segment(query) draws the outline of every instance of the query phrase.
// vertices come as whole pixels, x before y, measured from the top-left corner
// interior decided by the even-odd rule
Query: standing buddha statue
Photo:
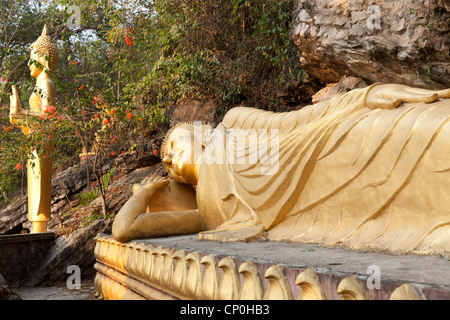
[[[15,125],[20,126],[25,135],[30,134],[30,128],[28,124],[29,117],[41,117],[45,112],[46,106],[52,106],[56,97],[56,90],[54,84],[51,79],[51,75],[57,65],[58,59],[58,50],[54,41],[49,36],[45,25],[42,34],[31,46],[30,60],[28,66],[32,77],[36,78],[36,84],[35,89],[31,95],[29,101],[29,110],[22,109],[17,88],[13,85],[10,100],[10,122]],[[28,187],[28,219],[33,224],[32,233],[46,232],[47,228],[47,224],[50,220],[51,212],[51,192],[52,164],[53,160],[50,154],[43,156],[39,154],[35,149],[29,156],[27,165]],[[53,146],[49,145],[44,148],[48,153],[52,151]]]

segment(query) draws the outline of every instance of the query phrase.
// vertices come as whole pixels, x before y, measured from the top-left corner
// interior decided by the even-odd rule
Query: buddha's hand
[[[15,85],[13,85],[12,88],[12,93],[10,96],[10,114],[13,115],[22,113],[19,95],[18,91]]]
[[[439,98],[444,99],[450,98],[450,89],[437,91],[415,88],[404,85],[392,84],[375,85],[369,92],[366,99],[366,106],[371,109],[381,108],[382,109],[394,109],[401,105],[403,102],[408,103],[431,103],[437,101]]]
[[[14,125],[19,124],[20,120],[19,121],[18,115],[26,113],[22,110],[21,106],[18,91],[15,85],[13,85],[12,88],[12,93],[10,96],[10,123]]]
[[[137,193],[140,189],[143,193],[145,189],[145,192],[146,196],[150,198],[156,193],[161,190],[166,186],[169,184],[169,180],[167,178],[161,177],[151,177],[150,179],[148,178],[144,180],[141,184],[137,184],[133,185],[133,194]]]

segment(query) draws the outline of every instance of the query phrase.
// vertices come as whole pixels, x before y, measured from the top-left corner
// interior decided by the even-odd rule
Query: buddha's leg
[[[404,102],[409,103],[418,103],[422,102],[426,103],[430,103],[434,102],[439,99],[439,97],[438,93],[430,91],[411,91],[407,89],[403,90],[400,90],[396,92],[395,97],[396,101]],[[386,99],[389,99],[389,94],[387,94],[386,97],[381,96]]]
[[[429,95],[430,93],[434,93],[438,94],[438,97],[441,98],[450,98],[450,89],[446,89],[437,91],[419,88],[417,88],[409,87],[405,90],[413,94]]]
[[[392,109],[398,107],[402,102],[411,103],[431,103],[436,101],[440,98],[450,98],[450,90],[429,90],[417,88],[413,88],[405,85],[391,84],[382,84],[373,86],[368,93],[366,99],[366,107],[373,109],[379,108],[384,109]]]

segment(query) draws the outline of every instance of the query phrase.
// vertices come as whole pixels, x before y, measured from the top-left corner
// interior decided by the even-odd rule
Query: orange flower
[[[53,106],[45,106],[44,113],[52,113],[56,112],[56,108]]]
[[[49,116],[47,117],[50,119],[54,117],[58,114],[58,111],[56,111],[56,112],[52,114]]]
[[[155,149],[154,151],[153,149],[153,153],[156,157],[158,155],[158,151]]]
[[[19,163],[18,163],[15,168],[18,170],[20,170],[22,167],[23,166]]]
[[[85,86],[86,85],[83,85],[79,87],[78,90],[82,90]]]
[[[106,125],[108,124],[108,120],[106,119],[105,119],[103,124]]]
[[[129,112],[126,117],[129,121],[130,120],[132,116],[131,112],[130,114]]]
[[[113,151],[111,152],[111,156],[113,156],[117,154],[115,153],[117,152]]]

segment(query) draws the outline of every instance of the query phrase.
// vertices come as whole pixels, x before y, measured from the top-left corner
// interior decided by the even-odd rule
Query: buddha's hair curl
[[[37,52],[39,56],[41,56],[46,60],[43,66],[47,67],[50,72],[54,71],[59,59],[59,55],[57,46],[53,39],[49,37],[47,30],[47,26],[45,25],[42,33],[36,41],[32,44],[31,44],[30,48],[33,52]]]
[[[194,123],[192,122],[180,122],[170,128],[167,132],[165,136],[161,145],[160,153],[161,159],[165,159],[164,158],[166,155],[166,148],[167,142],[172,134],[175,130],[176,129],[182,126],[192,125],[193,127]]]

